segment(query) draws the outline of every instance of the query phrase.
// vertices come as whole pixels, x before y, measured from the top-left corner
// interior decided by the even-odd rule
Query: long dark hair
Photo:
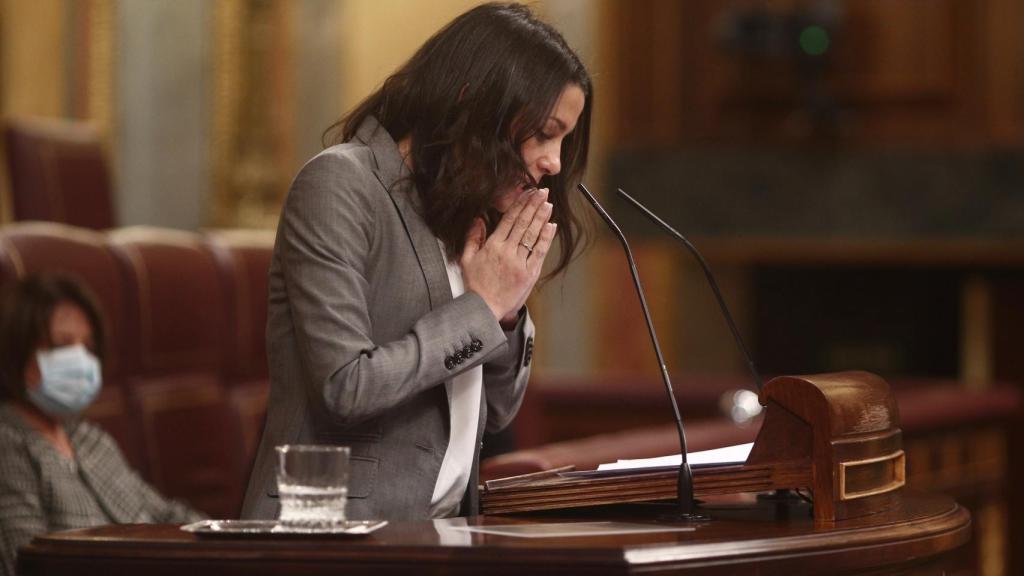
[[[325,139],[342,142],[351,140],[364,120],[373,115],[397,142],[411,136],[412,178],[422,201],[424,220],[453,257],[462,253],[466,236],[475,218],[483,215],[490,226],[495,225],[498,217],[491,208],[498,192],[529,181],[530,176],[520,153],[523,143],[540,132],[563,91],[569,84],[581,87],[586,101],[574,131],[563,139],[561,155],[562,171],[556,176],[544,176],[536,185],[549,188],[549,201],[554,205],[551,220],[557,223],[561,250],[551,275],[564,271],[580,243],[581,222],[569,198],[587,165],[593,85],[584,66],[557,30],[536,18],[524,4],[484,4],[462,14],[429,39],[383,86],[325,132]]]
[[[93,333],[94,353],[101,361],[104,356],[104,324],[100,309],[91,293],[81,284],[70,277],[51,274],[39,274],[26,277],[5,287],[0,298],[0,400],[19,400],[25,397],[24,369],[30,358],[40,346],[52,346],[50,326],[52,314],[58,305],[65,302],[75,305],[85,314]]]

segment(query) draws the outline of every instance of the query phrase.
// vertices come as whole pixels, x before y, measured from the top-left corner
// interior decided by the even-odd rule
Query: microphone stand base
[[[786,502],[803,500],[803,498],[794,491],[789,489],[778,489],[771,492],[758,493],[756,497],[758,501],[767,501]]]
[[[689,511],[683,511],[678,503],[673,503],[671,511],[665,510],[658,517],[659,521],[675,523],[696,524],[703,524],[710,523],[711,519],[707,514],[701,513],[698,509],[700,502],[699,500],[693,500]]]
[[[699,513],[681,513],[678,512],[659,515],[657,519],[659,522],[693,524],[705,524],[710,523],[711,519],[709,516]]]

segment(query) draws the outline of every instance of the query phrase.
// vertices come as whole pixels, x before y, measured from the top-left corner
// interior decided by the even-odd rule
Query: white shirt
[[[445,383],[449,402],[451,427],[448,444],[431,500],[430,515],[434,518],[450,517],[457,513],[467,486],[473,462],[476,441],[483,381],[482,376],[482,366],[477,366],[459,374]],[[441,245],[453,298],[457,298],[465,292],[461,266],[447,258],[443,245]]]

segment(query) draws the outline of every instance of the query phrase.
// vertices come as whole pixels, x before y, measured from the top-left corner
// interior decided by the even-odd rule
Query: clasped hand
[[[544,260],[549,251],[557,229],[557,224],[549,222],[552,212],[552,204],[547,202],[548,189],[536,189],[520,196],[506,212],[492,234],[487,237],[484,222],[477,218],[467,237],[467,241],[460,261],[465,288],[480,295],[500,322],[506,323],[515,321],[518,312],[525,303],[540,275]]]

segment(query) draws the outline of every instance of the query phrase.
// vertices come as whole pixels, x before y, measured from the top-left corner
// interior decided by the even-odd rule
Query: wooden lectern
[[[541,573],[576,574],[749,574],[790,576],[794,574],[928,574],[963,573],[967,561],[957,553],[970,536],[970,514],[948,498],[903,491],[904,463],[897,408],[883,379],[862,372],[773,379],[765,388],[761,399],[769,412],[746,464],[695,470],[696,493],[702,496],[792,488],[814,491],[813,520],[809,504],[801,499],[759,500],[746,495],[729,502],[710,502],[701,508],[712,520],[706,524],[684,525],[656,521],[659,505],[616,506],[503,517],[496,512],[578,508],[589,505],[674,499],[676,470],[594,478],[567,478],[553,474],[505,479],[490,483],[484,494],[484,516],[436,521],[394,522],[365,538],[295,537],[200,537],[170,525],[113,525],[41,536],[19,552],[19,573],[28,576],[54,576],[121,573],[160,576],[239,574],[368,574],[518,575]],[[466,532],[464,528],[524,527],[542,536],[555,523],[615,520],[646,523],[651,533],[578,537],[560,536],[525,538]]]
[[[885,380],[868,372],[847,372],[805,376],[783,376],[766,383],[760,401],[766,408],[764,422],[745,464],[697,468],[693,471],[695,497],[791,489],[811,491],[815,524],[826,526],[834,522],[893,509],[900,506],[905,477],[905,463],[897,405]],[[572,508],[597,505],[670,500],[676,497],[676,470],[640,471],[586,478],[547,473],[525,475],[486,482],[482,495],[483,514],[494,514]]]

